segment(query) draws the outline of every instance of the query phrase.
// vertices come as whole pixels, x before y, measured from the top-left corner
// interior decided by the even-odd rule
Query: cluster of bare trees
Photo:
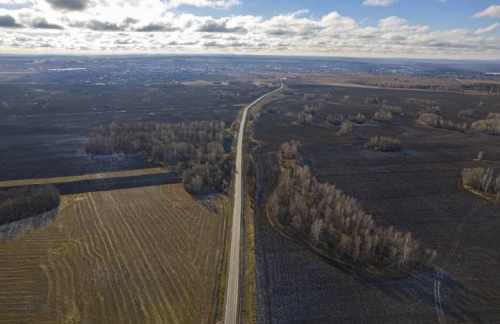
[[[491,119],[480,120],[476,121],[471,124],[471,130],[482,133],[492,135],[500,135],[500,119],[490,118]]]
[[[468,186],[474,189],[479,190],[486,194],[491,194],[495,195],[496,199],[500,201],[500,173],[495,177],[493,168],[487,168],[479,167],[477,168],[466,168],[462,170],[462,181],[464,186]]]
[[[18,188],[0,190],[0,224],[8,223],[22,219],[32,217],[51,210],[55,208],[59,205],[59,192],[53,185],[43,185],[41,186],[24,187]]]
[[[364,124],[366,121],[366,116],[361,114],[361,113],[356,114],[358,115],[350,115],[348,116],[348,120],[354,123],[359,124]]]
[[[344,121],[338,133],[338,134],[342,136],[346,136],[352,133],[353,129],[353,125],[350,122]]]
[[[418,120],[423,123],[429,126],[437,128],[441,128],[460,132],[465,132],[467,128],[467,123],[452,123],[454,122],[444,120],[443,118],[437,115],[430,113],[424,113],[420,115]]]
[[[381,137],[375,136],[370,139],[365,145],[365,147],[386,152],[393,151],[401,151],[401,143],[399,139],[397,139],[389,137],[379,136]]]
[[[430,106],[430,107],[434,106],[438,106],[437,102],[432,100],[426,99],[422,99],[410,98],[409,101],[410,102],[414,103],[418,103],[425,106]]]
[[[280,151],[284,159],[288,159],[299,160],[300,157],[299,148],[300,143],[296,141],[291,141],[283,144],[282,143],[281,149]]]
[[[312,100],[317,98],[318,97],[314,94],[309,93],[305,93],[304,95],[304,99],[307,100]]]
[[[403,112],[403,111],[402,107],[398,106],[391,106],[387,104],[383,104],[382,106],[382,110],[386,112],[391,112],[389,113],[401,115]]]
[[[392,113],[389,111],[377,111],[372,118],[372,120],[380,122],[391,122],[392,120]]]
[[[431,263],[431,258],[436,254],[429,251],[428,258],[424,261],[424,254],[420,252],[418,243],[413,240],[410,233],[403,233],[396,230],[392,227],[386,229],[376,226],[372,217],[364,212],[359,202],[355,199],[344,194],[332,185],[318,181],[307,166],[302,167],[296,160],[288,160],[283,161],[285,167],[279,179],[276,189],[269,199],[268,210],[288,232],[318,249],[330,257],[342,259],[356,264],[387,269],[392,272],[403,273],[425,262]]]
[[[238,100],[241,98],[241,94],[238,92],[228,91],[224,91],[220,90],[215,92],[215,96],[219,99],[227,100],[225,99],[234,100]]]
[[[297,118],[298,123],[303,124],[312,124],[315,119],[315,115],[313,114],[300,113],[299,115],[298,113],[298,120]]]
[[[467,110],[461,110],[458,114],[458,116],[463,117],[473,117],[474,113],[474,110],[470,109],[465,109]]]
[[[133,154],[140,153],[149,155],[157,162],[173,167],[179,167],[185,170],[183,180],[187,190],[195,195],[215,190],[222,191],[226,184],[226,178],[230,172],[230,157],[226,156],[223,144],[226,133],[225,122],[198,121],[189,124],[183,123],[172,124],[152,123],[132,123],[118,124],[114,123],[105,126],[101,126],[91,134],[86,150],[92,154]]]
[[[320,107],[318,106],[310,105],[312,106],[306,105],[303,108],[303,112],[306,114],[311,114],[316,115],[318,112]]]
[[[341,114],[336,114],[332,115],[328,115],[327,118],[327,122],[332,125],[339,126],[337,125],[342,125],[342,124],[344,120],[344,116]]]
[[[379,101],[378,97],[366,97],[365,100],[366,103],[377,104]]]
[[[345,95],[342,100],[347,102],[350,101],[351,101],[351,97],[349,95]]]
[[[422,109],[420,111],[421,114],[427,113],[430,114],[440,114],[441,112],[441,107],[437,106],[429,106]]]
[[[487,119],[500,119],[500,113],[489,113],[487,117]]]

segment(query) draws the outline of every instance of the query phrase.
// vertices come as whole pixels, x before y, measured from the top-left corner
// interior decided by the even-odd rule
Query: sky
[[[270,55],[383,57],[475,59],[500,59],[500,2],[487,0],[201,0],[0,0],[0,54],[121,54],[233,54]]]

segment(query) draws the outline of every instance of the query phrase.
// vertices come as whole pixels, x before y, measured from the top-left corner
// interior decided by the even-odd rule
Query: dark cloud
[[[239,27],[228,28],[226,25],[228,21],[219,22],[212,20],[208,20],[196,30],[200,32],[221,33],[231,33],[242,32],[246,33],[246,29]]]
[[[31,26],[34,28],[43,29],[58,29],[60,30],[65,29],[62,26],[55,24],[48,23],[46,19],[44,18],[40,18],[36,19],[31,22]]]
[[[135,23],[139,22],[139,20],[132,18],[128,17],[130,18],[126,18],[123,22],[124,25],[128,26],[132,24],[137,24]]]
[[[125,25],[119,25],[115,23],[105,22],[100,21],[96,20],[90,20],[92,21],[84,22],[74,22],[70,23],[70,26],[75,27],[82,28],[87,28],[91,30],[98,31],[124,31],[126,27]]]
[[[72,11],[82,11],[86,9],[89,5],[90,4],[90,0],[46,0],[52,7],[53,8],[57,10]]]
[[[145,26],[135,29],[138,32],[148,32],[175,31],[179,29],[175,27],[174,27],[170,24],[158,24],[152,23]]]
[[[214,41],[210,42],[206,42],[202,45],[205,47],[220,47],[224,46]]]
[[[19,24],[18,24],[12,16],[8,15],[4,15],[0,16],[0,27],[15,28],[19,28],[23,26]]]

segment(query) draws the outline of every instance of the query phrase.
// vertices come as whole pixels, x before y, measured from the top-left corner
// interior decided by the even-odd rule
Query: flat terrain
[[[460,172],[464,167],[479,166],[497,166],[500,159],[500,138],[469,132],[464,134],[426,127],[416,122],[420,106],[407,100],[414,98],[434,100],[441,106],[443,119],[469,123],[485,117],[488,112],[500,112],[499,96],[468,95],[437,92],[391,90],[299,85],[292,87],[298,94],[266,106],[254,126],[255,139],[262,141],[265,145],[256,151],[260,203],[264,203],[279,174],[278,162],[275,154],[282,142],[298,139],[303,145],[302,156],[319,180],[332,183],[349,195],[359,199],[365,210],[373,215],[378,224],[385,226],[394,225],[399,230],[410,231],[423,248],[437,249],[439,254],[436,263],[437,269],[419,273],[404,279],[387,279],[350,267],[334,263],[283,237],[269,225],[260,207],[256,217],[256,246],[259,323],[496,323],[500,315],[500,281],[497,276],[500,263],[500,206],[485,200],[464,189],[460,181]],[[335,113],[350,114],[364,113],[369,120],[382,105],[364,103],[364,97],[376,97],[403,108],[404,116],[394,115],[393,122],[384,124],[370,121],[362,126],[354,126],[353,134],[347,137],[337,136],[339,127],[325,125],[326,115]],[[323,106],[312,125],[296,125],[297,115],[305,104],[319,105],[319,100],[303,101],[304,93],[330,94],[334,97],[323,101]],[[403,153],[386,153],[367,150],[362,146],[374,135],[392,136],[401,140]],[[462,109],[475,109],[474,118],[458,117],[457,113]],[[479,151],[484,151],[487,162],[472,162]],[[269,107],[279,107],[278,114],[265,112]],[[342,101],[345,95],[350,95],[351,101]]]
[[[223,198],[204,202],[195,200],[186,193],[181,183],[110,191],[92,192],[62,196],[62,202],[56,216],[42,227],[22,232],[0,245],[0,323],[208,323],[213,319],[220,258],[223,224],[227,213],[226,206],[227,200]]]

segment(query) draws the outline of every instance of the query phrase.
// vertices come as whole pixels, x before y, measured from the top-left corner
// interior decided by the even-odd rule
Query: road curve
[[[239,322],[239,308],[240,272],[241,232],[241,221],[243,201],[242,192],[243,192],[242,183],[242,169],[243,147],[243,141],[245,130],[248,111],[263,99],[282,90],[284,86],[282,78],[280,88],[262,96],[245,108],[241,119],[237,136],[237,152],[236,156],[234,190],[234,204],[231,233],[230,250],[228,261],[228,278],[226,287],[226,291],[224,303],[223,324],[235,324]]]

